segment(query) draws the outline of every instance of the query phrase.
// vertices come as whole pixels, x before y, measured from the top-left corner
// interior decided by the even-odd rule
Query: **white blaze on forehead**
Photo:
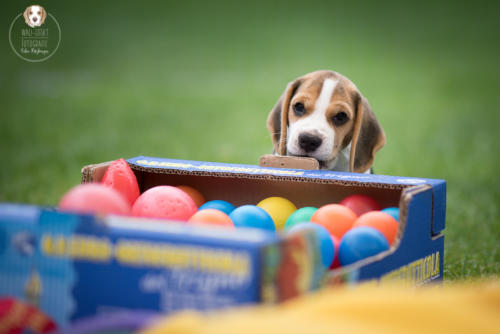
[[[322,89],[320,95],[316,101],[315,106],[315,112],[317,111],[322,112],[324,113],[328,107],[329,106],[332,95],[338,82],[338,80],[329,79],[325,79],[323,83]]]
[[[338,81],[331,78],[324,80],[320,94],[315,103],[313,112],[297,120],[289,125],[289,130],[287,133],[287,148],[288,152],[294,155],[302,155],[306,154],[300,146],[300,141],[299,139],[301,134],[309,134],[319,137],[322,141],[321,145],[313,152],[308,155],[322,161],[326,161],[331,158],[334,147],[335,132],[333,128],[326,119],[326,112],[330,104],[331,99]]]

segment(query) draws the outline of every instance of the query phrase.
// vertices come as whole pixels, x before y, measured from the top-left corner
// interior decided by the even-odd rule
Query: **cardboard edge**
[[[413,187],[413,185],[403,184],[396,184],[372,182],[362,182],[349,180],[333,179],[321,179],[296,176],[281,176],[270,174],[252,174],[242,173],[220,172],[201,171],[191,170],[183,170],[167,168],[161,168],[145,167],[129,162],[131,169],[135,171],[146,172],[158,174],[194,175],[199,176],[208,176],[234,178],[254,179],[275,181],[298,182],[329,184],[348,186],[365,186],[382,189],[394,189],[399,190]]]
[[[442,235],[442,233],[445,229],[446,219],[446,197],[447,187],[446,182],[443,182],[433,185],[432,220],[432,224],[431,229],[432,235],[437,236]]]
[[[81,170],[82,177],[81,178],[81,183],[85,183],[98,182],[101,180],[112,161],[107,161],[109,162],[106,162],[95,164],[84,166]]]
[[[403,190],[401,196],[399,204],[400,216],[399,226],[398,233],[394,242],[393,246],[399,247],[402,238],[406,227],[408,214],[408,210],[409,204],[413,197],[415,195],[422,192],[431,190],[433,187],[428,184],[422,184],[424,185],[419,185],[408,188]]]

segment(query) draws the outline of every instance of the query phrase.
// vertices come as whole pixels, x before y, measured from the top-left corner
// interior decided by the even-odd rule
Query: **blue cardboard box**
[[[66,326],[76,320],[123,310],[171,312],[186,308],[204,310],[258,302],[278,302],[317,288],[323,284],[355,283],[368,280],[385,281],[402,280],[412,286],[442,280],[446,194],[446,183],[441,180],[310,170],[154,158],[141,156],[127,160],[138,180],[141,192],[157,185],[187,185],[197,188],[208,200],[220,199],[229,201],[235,205],[254,204],[269,196],[283,196],[295,203],[297,207],[321,205],[338,202],[351,194],[365,194],[376,198],[383,207],[396,206],[400,207],[400,228],[397,240],[388,251],[343,268],[326,273],[321,268],[314,235],[306,233],[289,237],[267,232],[248,229],[230,231],[214,227],[196,228],[174,223],[166,224],[156,220],[114,216],[102,217],[59,213],[53,209],[9,204],[0,204],[0,326],[14,326],[14,318],[32,331],[41,333],[48,328]],[[108,165],[103,163],[82,168],[82,182],[100,181]],[[36,314],[35,321],[26,314]]]
[[[142,191],[154,186],[163,184],[174,185],[190,185],[201,191],[209,199],[220,199],[229,201],[236,205],[256,203],[269,196],[280,196],[290,199],[297,207],[312,206],[317,207],[331,203],[337,203],[347,196],[355,194],[365,194],[373,197],[384,207],[396,206],[400,208],[400,227],[397,239],[388,251],[371,258],[329,273],[329,280],[333,283],[346,281],[351,282],[375,279],[379,281],[400,280],[412,286],[442,280],[444,253],[444,238],[446,203],[446,184],[445,180],[328,171],[262,167],[260,166],[166,159],[140,156],[128,160],[138,179]],[[107,163],[85,167],[82,171],[82,182],[97,181],[101,179],[107,167]]]
[[[12,204],[0,204],[0,328],[12,330],[21,325],[37,333],[44,333],[56,328],[65,327],[77,320],[107,313],[124,311],[168,313],[185,309],[209,310],[273,299],[282,300],[318,287],[324,277],[314,235],[306,233],[285,238],[274,233],[252,229],[231,230],[214,227],[194,227],[179,223],[119,216],[96,216],[61,213],[49,208]],[[311,263],[307,267],[301,263]]]

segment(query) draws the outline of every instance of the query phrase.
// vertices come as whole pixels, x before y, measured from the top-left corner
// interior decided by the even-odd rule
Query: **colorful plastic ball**
[[[333,262],[335,255],[335,247],[332,239],[329,232],[323,226],[313,223],[306,222],[308,223],[299,223],[290,228],[286,233],[296,233],[308,229],[312,229],[315,231],[319,244],[320,251],[321,257],[321,261],[325,268],[329,268]]]
[[[340,239],[352,226],[352,225],[357,218],[356,214],[350,209],[344,206],[337,204],[329,204],[319,208],[311,217],[311,222],[313,222],[323,226],[330,232],[330,234]]]
[[[384,235],[374,228],[364,226],[354,228],[347,232],[341,240],[339,248],[339,261],[341,266],[345,266],[366,258],[372,256],[389,249],[389,245]]]
[[[286,221],[284,226],[284,230],[286,231],[293,227],[295,225],[302,222],[309,222],[312,216],[317,210],[317,208],[313,207],[304,207],[297,210],[290,215]]]
[[[263,209],[270,215],[274,222],[276,229],[281,230],[284,226],[289,216],[297,210],[297,208],[292,202],[285,198],[281,197],[269,197],[257,203],[257,206]]]
[[[101,180],[101,184],[112,188],[116,190],[122,194],[128,201],[131,207],[140,195],[140,192],[136,176],[128,164],[124,159],[119,159],[112,162],[108,167],[102,179]]]
[[[206,202],[206,200],[202,193],[200,192],[196,189],[190,186],[184,185],[177,186],[177,188],[180,189],[188,194],[193,200],[198,208]]]
[[[196,205],[189,195],[188,195],[183,191],[175,187],[169,186],[157,186],[147,190],[137,199],[132,208],[132,215],[146,217],[151,217],[169,219],[183,221],[187,221],[197,210]]]
[[[337,237],[330,235],[332,239],[332,241],[334,245],[334,251],[335,249],[334,256],[335,254],[334,259],[330,267],[330,269],[335,269],[339,267],[340,267],[339,255],[339,251],[340,241]]]
[[[189,223],[213,225],[229,227],[235,228],[233,223],[227,214],[219,210],[213,209],[204,209],[196,212],[188,221]]]
[[[130,214],[131,208],[129,203],[125,197],[115,189],[101,184],[93,183],[79,184],[65,194],[59,203],[58,209],[61,211],[70,212],[89,214],[113,214],[126,215]]]
[[[219,210],[229,215],[236,207],[232,204],[226,201],[222,200],[214,200],[204,203],[201,207],[200,205],[199,210],[210,209],[214,209]]]
[[[365,213],[370,211],[381,210],[382,208],[378,202],[370,196],[357,194],[359,195],[352,195],[345,198],[339,203],[349,208],[358,216],[360,216]]]
[[[390,215],[397,221],[399,222],[399,208],[395,207],[389,207],[382,210],[382,212],[388,213]]]
[[[368,226],[376,229],[384,235],[388,241],[389,245],[392,245],[396,237],[398,231],[399,225],[397,221],[393,217],[387,213],[379,211],[373,211],[364,214],[361,216],[354,222],[353,227]]]
[[[252,205],[244,205],[239,207],[232,211],[229,217],[237,228],[244,227],[263,229],[265,230],[274,231],[276,230],[274,223],[270,215],[263,209],[259,207]]]

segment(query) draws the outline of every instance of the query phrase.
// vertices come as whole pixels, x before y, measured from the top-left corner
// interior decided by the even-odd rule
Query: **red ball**
[[[119,159],[112,162],[108,167],[101,181],[101,183],[118,191],[127,199],[131,206],[134,204],[135,200],[139,197],[140,193],[138,183],[136,177],[134,173],[129,166],[127,162],[123,159]]]
[[[365,213],[371,211],[381,210],[382,208],[376,200],[371,197],[365,195],[361,195],[352,195],[347,197],[340,202],[340,204],[345,206],[351,209],[358,217]]]
[[[115,190],[102,184],[92,183],[85,184],[82,184],[75,187],[65,194],[59,203],[59,210],[70,212],[92,214],[115,214],[126,215],[130,214],[131,207],[125,197]]]
[[[378,211],[373,211],[364,214],[357,219],[354,223],[353,228],[362,226],[366,226],[374,228],[381,232],[385,237],[390,245],[392,245],[397,235],[399,227],[399,223],[390,215],[384,212]]]
[[[132,215],[146,217],[151,217],[169,219],[183,221],[187,221],[197,210],[196,205],[189,195],[183,191],[175,187],[169,186],[157,186],[147,190],[137,199],[132,208]]]

